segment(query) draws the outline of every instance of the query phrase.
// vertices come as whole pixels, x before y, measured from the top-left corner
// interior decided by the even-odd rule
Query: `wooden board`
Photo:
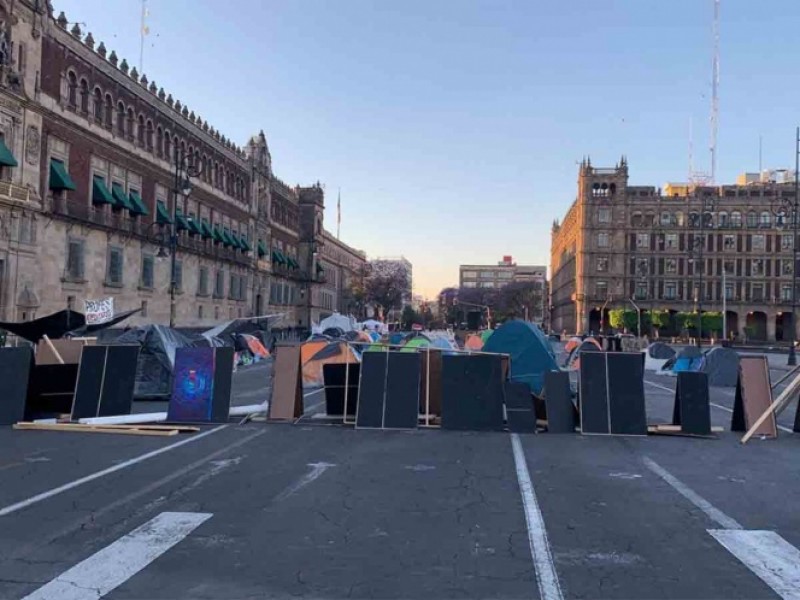
[[[275,358],[273,377],[273,389],[267,417],[269,421],[292,421],[302,416],[304,411],[300,357],[300,345],[278,344],[274,352]]]
[[[44,365],[61,364],[53,350],[54,348],[65,364],[79,364],[83,347],[87,345],[94,345],[94,339],[83,339],[61,339],[49,340],[49,344],[44,340],[40,341],[37,345],[35,360],[37,365]]]
[[[415,429],[418,425],[421,366],[422,353],[387,352],[387,371],[382,428],[387,429]]]
[[[356,428],[381,428],[383,424],[383,415],[387,373],[388,352],[365,352],[362,358],[360,379],[359,383]]]
[[[425,414],[427,409],[428,414],[435,416],[441,415],[442,391],[442,352],[437,350],[428,349],[421,352],[422,362],[422,370],[420,394],[420,413]]]
[[[107,347],[107,356],[105,368],[106,372],[104,378],[98,410],[96,416],[113,416],[130,414],[132,406],[140,346],[136,345],[116,345]]]
[[[769,410],[772,404],[772,397],[769,373],[768,362],[766,356],[741,356],[739,363],[739,377],[737,382],[735,399],[731,425],[731,431],[746,431],[758,420],[760,416]],[[774,412],[770,412],[768,417],[752,434],[772,438],[777,437],[777,425]]]
[[[547,421],[547,429],[548,433],[562,434],[567,433],[575,433],[576,415],[576,410],[572,400],[572,394],[569,377],[569,373],[560,371],[551,371],[544,374],[544,391]]]
[[[581,355],[579,378],[581,431],[586,434],[638,435],[646,436],[647,430],[643,376],[643,362],[640,352],[588,352]]]
[[[672,422],[683,432],[695,435],[710,435],[711,431],[710,414],[709,389],[708,377],[705,373],[684,371],[677,374],[677,379]]]
[[[331,363],[323,365],[323,376],[326,411],[326,415],[345,415],[345,392],[347,384],[347,415],[355,417],[358,397],[358,389],[360,377],[360,363],[343,364]],[[349,377],[347,372],[349,367]]]
[[[488,355],[465,355],[443,356],[443,374],[442,429],[500,431],[504,429],[503,414],[503,386],[502,367],[500,356]]]
[[[31,349],[26,347],[0,348],[0,394],[0,425],[10,425],[24,418],[29,390],[33,365],[33,355]]]
[[[606,353],[598,352],[586,352],[581,354],[579,373],[579,408],[581,432],[585,434],[607,434],[611,433],[609,420],[610,416],[608,401],[609,396],[608,389]]]
[[[129,435],[152,436],[161,436],[161,437],[178,435],[180,431],[176,429],[164,430],[153,430],[141,428],[122,429],[100,426],[85,426],[69,424],[48,424],[26,423],[15,423],[12,428],[20,430],[32,430],[82,433],[99,433]]]

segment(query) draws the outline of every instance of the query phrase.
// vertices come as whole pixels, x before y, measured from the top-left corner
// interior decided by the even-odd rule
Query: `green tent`
[[[420,336],[412,338],[407,342],[406,342],[400,352],[415,352],[418,348],[430,347],[430,341],[425,337]]]
[[[491,329],[486,329],[488,330],[484,330],[481,334],[481,339],[483,342],[485,344],[495,331]]]

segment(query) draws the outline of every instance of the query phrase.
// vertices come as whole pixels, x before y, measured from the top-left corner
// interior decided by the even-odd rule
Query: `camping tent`
[[[422,336],[418,336],[410,339],[406,342],[400,352],[413,352],[417,349],[421,348],[430,347],[431,343],[426,337]]]
[[[569,354],[577,347],[583,342],[582,338],[575,336],[567,341],[564,347],[564,351]]]
[[[676,353],[674,349],[662,342],[654,342],[649,345],[645,351],[645,370],[658,371],[662,369],[668,360],[675,356]]]
[[[339,313],[334,313],[319,322],[319,327],[322,332],[330,328],[338,328],[345,332],[353,330],[353,323],[350,318]]]
[[[485,329],[487,330],[482,331],[480,335],[482,342],[485,344],[487,340],[491,337],[495,330],[491,329]]]
[[[482,349],[484,345],[484,342],[478,334],[470,334],[466,339],[464,346],[465,349],[468,350],[478,351]]]
[[[673,359],[669,359],[664,365],[663,369],[669,369],[674,373],[685,371],[697,371],[701,370],[703,360],[703,356],[700,350],[695,346],[687,346],[680,350]]]
[[[558,369],[553,351],[549,341],[542,331],[534,324],[521,320],[511,320],[496,329],[483,348],[483,352],[505,353],[511,355],[511,379],[527,383],[534,394],[541,396],[545,372]]]
[[[715,347],[705,352],[702,369],[708,376],[708,381],[710,386],[731,387],[735,387],[738,379],[739,357],[738,352],[729,348],[719,347]]]
[[[322,334],[331,338],[343,338],[345,334],[345,330],[338,327],[329,327],[323,330]]]
[[[355,363],[360,362],[360,355],[352,347],[341,341],[333,341],[327,343],[310,357],[308,360],[303,360],[302,365],[303,383],[304,387],[320,387],[324,385],[323,372],[323,364],[334,364]],[[305,343],[301,349],[301,357],[305,348],[310,343]],[[311,342],[310,344],[315,344],[318,342]]]
[[[573,348],[566,360],[564,366],[571,370],[576,370],[580,368],[580,357],[583,352],[590,351],[602,351],[602,348],[600,344],[595,338],[588,337],[580,343],[581,344]]]

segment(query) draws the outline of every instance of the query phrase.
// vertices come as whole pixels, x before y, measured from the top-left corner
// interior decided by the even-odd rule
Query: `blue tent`
[[[509,354],[511,358],[511,380],[527,383],[534,394],[541,396],[544,383],[544,374],[549,371],[558,371],[555,355],[549,340],[538,326],[522,320],[512,320],[500,326],[486,342],[482,351]]]
[[[673,373],[688,371],[693,372],[702,370],[704,360],[703,355],[697,347],[693,346],[687,346],[676,355],[671,367]]]

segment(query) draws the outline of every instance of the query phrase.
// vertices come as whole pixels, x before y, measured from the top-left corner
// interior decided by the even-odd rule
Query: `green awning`
[[[177,209],[175,214],[177,226],[177,231],[189,231],[189,224],[187,220],[184,216],[181,209]]]
[[[287,264],[290,268],[294,269],[298,269],[299,265],[296,260],[292,257],[286,257],[287,259]]]
[[[200,225],[197,219],[190,215],[187,219],[188,224],[189,228],[189,235],[200,235],[203,233]]]
[[[224,233],[228,238],[230,245],[237,249],[240,247],[236,235],[231,231],[226,229],[225,228]]]
[[[133,212],[136,214],[145,216],[149,215],[149,211],[146,205],[138,192],[132,189],[129,195],[129,199],[134,208]]]
[[[257,245],[258,258],[262,258],[268,254],[268,252],[264,243],[263,240],[259,239]]]
[[[102,176],[95,175],[93,179],[93,183],[92,200],[93,204],[98,205],[108,204],[112,206],[117,205],[111,193],[108,189]]]
[[[252,250],[252,249],[245,235],[243,234],[242,234],[239,239],[239,243],[240,247],[243,252],[248,252]]]
[[[220,243],[224,242],[224,239],[222,234],[218,225],[214,225],[212,232],[212,236],[215,243]]]
[[[164,202],[159,200],[157,203],[157,218],[156,222],[161,225],[172,224],[172,220],[169,215],[167,208],[164,203]]]
[[[4,166],[15,167],[19,165],[17,161],[7,146],[2,138],[0,138],[0,165]]]
[[[52,158],[50,162],[50,175],[49,188],[56,191],[65,190],[76,190],[76,187],[67,170],[62,160]]]
[[[282,265],[286,265],[286,260],[284,256],[279,250],[273,248],[272,253],[272,262],[274,263],[276,262]]]
[[[221,230],[223,245],[226,247],[233,245],[232,239],[231,238],[226,228],[223,227]]]
[[[120,209],[126,209],[133,212],[135,210],[121,184],[114,182],[112,185],[112,194],[115,201],[115,208]]]
[[[203,219],[200,223],[200,229],[204,239],[213,239],[213,232],[206,219]]]
[[[320,273],[324,272],[325,270],[321,263],[317,263],[316,268],[317,272]]]

